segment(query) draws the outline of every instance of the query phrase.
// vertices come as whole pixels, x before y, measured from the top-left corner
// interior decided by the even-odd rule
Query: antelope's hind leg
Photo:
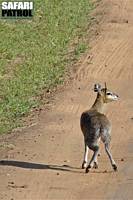
[[[98,154],[99,150],[99,146],[98,145],[92,146],[92,144],[89,148],[94,151],[93,155],[90,161],[88,166],[86,167],[86,171],[84,172],[88,173],[89,171],[89,169],[94,167],[94,162],[96,161]]]
[[[105,131],[107,132],[103,132],[102,137],[101,137],[103,142],[105,146],[105,150],[107,154],[109,159],[114,171],[117,171],[117,166],[110,151],[110,146],[111,138],[110,131]]]
[[[88,156],[89,146],[88,148],[87,144],[85,144],[85,148],[84,157],[82,165],[82,169],[86,168],[88,164]]]
[[[108,156],[114,171],[117,171],[117,166],[115,162],[109,149],[109,144],[106,144],[105,142],[105,150]]]

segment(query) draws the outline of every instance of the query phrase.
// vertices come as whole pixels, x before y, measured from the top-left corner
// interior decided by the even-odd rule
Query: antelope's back
[[[96,111],[85,111],[87,112],[83,112],[81,116],[80,123],[81,129],[85,137],[89,139],[90,136],[92,138],[90,139],[96,140],[94,139],[99,138],[101,133],[104,132],[108,131],[111,127],[111,125],[107,117],[103,114]]]

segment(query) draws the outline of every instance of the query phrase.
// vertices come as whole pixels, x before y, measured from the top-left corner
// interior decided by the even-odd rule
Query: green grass
[[[10,132],[14,128],[22,125],[20,119],[32,109],[30,108],[39,106],[40,102],[38,99],[32,97],[39,95],[41,91],[48,88],[52,88],[63,82],[68,63],[66,57],[71,41],[78,37],[82,38],[91,19],[88,14],[89,14],[93,7],[91,0],[44,0],[46,1],[36,0],[35,3],[34,18],[31,20],[0,20],[0,133]],[[85,51],[87,47],[86,44],[81,41],[75,48],[73,56],[78,56]]]

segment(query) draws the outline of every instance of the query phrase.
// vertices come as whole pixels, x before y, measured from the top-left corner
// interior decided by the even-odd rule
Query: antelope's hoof
[[[83,162],[82,165],[82,169],[85,169],[87,167],[87,163],[85,162]]]
[[[86,168],[85,173],[88,173],[89,171],[90,168],[91,170],[91,166],[90,165]]]
[[[94,166],[93,167],[94,169],[98,169],[98,165],[97,162],[94,162]]]
[[[116,171],[118,170],[116,164],[113,164],[112,166],[115,172]]]
[[[82,169],[86,168],[84,166],[84,162],[82,165]]]
[[[85,171],[85,173],[88,173],[89,172],[89,168],[87,167]]]

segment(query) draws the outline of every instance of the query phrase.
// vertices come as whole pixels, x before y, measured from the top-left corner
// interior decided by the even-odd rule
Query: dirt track
[[[100,35],[91,43],[92,48],[83,60],[75,76],[73,83],[64,91],[55,96],[55,103],[49,111],[41,113],[39,122],[36,126],[28,128],[20,135],[10,139],[10,143],[13,144],[7,154],[1,152],[2,158],[5,160],[4,165],[0,165],[0,199],[8,200],[11,199],[17,200],[21,199],[26,200],[59,199],[99,199],[126,200],[133,199],[133,125],[133,91],[132,87],[133,81],[133,0],[103,0],[103,6],[106,17],[100,28]],[[85,110],[91,106],[95,98],[95,95],[92,90],[94,82],[104,83],[106,80],[109,88],[120,95],[120,101],[113,103],[108,106],[107,114],[113,124],[112,137],[112,153],[118,165],[118,173],[113,172],[107,157],[102,148],[102,154],[99,158],[99,169],[93,170],[86,175],[81,168],[84,148],[83,143],[83,137],[80,130],[79,123],[80,114]]]

